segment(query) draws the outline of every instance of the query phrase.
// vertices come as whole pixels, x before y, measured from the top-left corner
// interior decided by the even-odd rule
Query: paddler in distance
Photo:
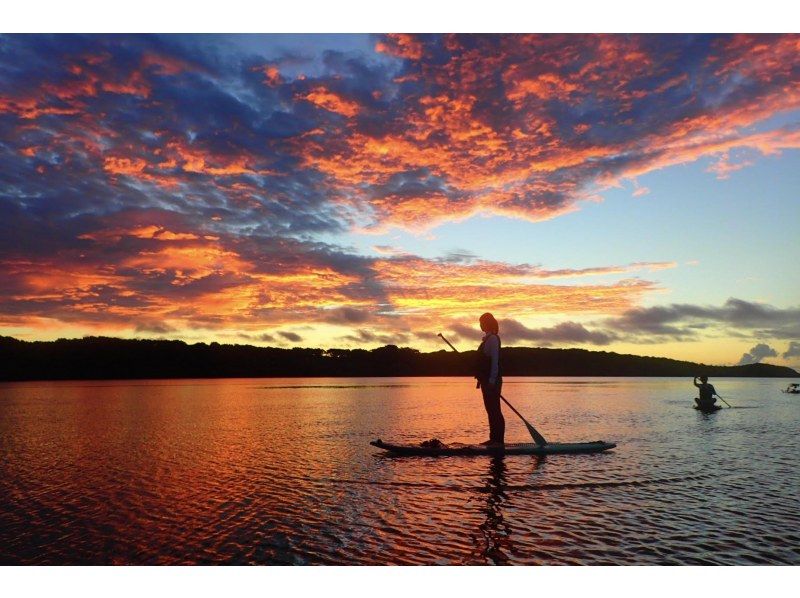
[[[714,408],[716,401],[715,397],[716,393],[714,386],[708,383],[708,376],[699,376],[701,384],[697,383],[698,376],[694,376],[693,384],[699,389],[699,398],[695,398],[695,401],[698,407],[706,410]]]
[[[500,446],[504,444],[505,421],[501,411],[500,402],[502,383],[502,378],[500,366],[500,351],[501,345],[498,322],[491,313],[484,313],[479,320],[480,328],[485,334],[478,348],[476,359],[475,374],[477,381],[476,387],[481,389],[485,408],[488,416],[490,431],[490,439],[481,444],[493,446]]]

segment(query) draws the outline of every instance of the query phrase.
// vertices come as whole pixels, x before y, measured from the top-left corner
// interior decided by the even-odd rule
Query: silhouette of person
[[[697,405],[700,409],[712,409],[716,402],[715,396],[716,392],[714,386],[709,383],[707,376],[700,376],[699,378],[701,383],[697,384],[698,377],[696,376],[693,381],[693,383],[699,390],[699,398],[694,399]]]
[[[502,384],[502,377],[500,365],[500,353],[501,343],[499,335],[499,326],[492,313],[484,313],[479,320],[481,330],[485,333],[483,339],[478,348],[475,377],[477,381],[476,388],[481,388],[485,408],[488,416],[490,431],[490,439],[481,444],[503,446],[504,440],[505,422],[500,405],[500,399]]]

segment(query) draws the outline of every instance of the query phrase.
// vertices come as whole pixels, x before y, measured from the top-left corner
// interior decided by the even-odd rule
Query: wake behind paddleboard
[[[601,441],[578,443],[551,443],[541,446],[534,443],[511,443],[500,446],[473,445],[460,443],[431,445],[427,442],[425,446],[418,444],[396,444],[386,443],[379,439],[370,442],[371,445],[384,450],[393,455],[404,456],[452,456],[463,455],[467,456],[482,455],[532,455],[597,453],[614,448],[617,444]]]

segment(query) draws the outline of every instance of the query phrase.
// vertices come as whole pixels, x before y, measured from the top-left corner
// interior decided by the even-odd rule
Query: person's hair
[[[499,334],[499,326],[497,321],[492,314],[487,312],[480,316],[479,323],[480,321],[481,328],[487,332],[494,334]]]

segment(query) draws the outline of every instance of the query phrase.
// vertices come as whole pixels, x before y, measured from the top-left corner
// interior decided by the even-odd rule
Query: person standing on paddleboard
[[[490,437],[488,441],[481,443],[485,445],[502,445],[504,441],[505,421],[501,411],[500,402],[502,383],[500,364],[500,353],[501,343],[499,335],[499,326],[492,313],[484,313],[479,320],[481,330],[485,333],[477,352],[475,375],[477,382],[476,388],[481,388],[484,404],[488,416],[490,431]]]

